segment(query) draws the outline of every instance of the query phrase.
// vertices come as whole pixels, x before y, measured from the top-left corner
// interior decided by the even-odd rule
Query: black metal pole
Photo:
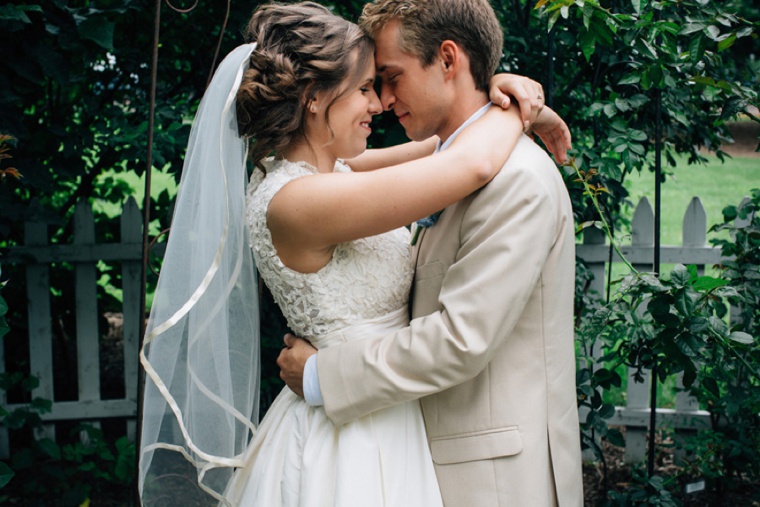
[[[547,85],[545,91],[546,96],[545,101],[546,105],[553,108],[554,68],[555,39],[554,34],[554,27],[549,31],[548,38],[548,54]]]
[[[660,274],[661,216],[661,182],[662,170],[661,166],[662,150],[662,91],[657,88],[655,98],[655,197],[654,220],[654,250],[653,269],[655,273]],[[650,478],[654,475],[655,453],[655,439],[657,396],[657,362],[656,358],[651,374],[649,436],[648,459],[648,474]]]
[[[143,213],[142,262],[139,314],[140,324],[139,329],[138,354],[142,348],[146,326],[145,322],[147,271],[149,248],[149,234],[151,191],[152,157],[155,122],[155,108],[157,81],[158,49],[160,26],[161,0],[156,0],[155,8],[151,73],[148,135],[146,155]],[[138,359],[137,417],[135,442],[136,448],[135,477],[139,477],[139,454],[141,442],[142,412],[142,407],[144,380],[144,372]],[[140,506],[139,489],[135,487],[135,505]]]

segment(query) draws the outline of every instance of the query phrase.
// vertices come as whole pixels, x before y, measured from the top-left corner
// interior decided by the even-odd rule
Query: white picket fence
[[[95,228],[91,208],[84,204],[77,204],[74,215],[74,244],[49,244],[47,224],[40,221],[30,221],[25,224],[24,246],[10,248],[0,260],[3,264],[16,263],[25,264],[29,337],[29,356],[30,374],[39,378],[39,386],[31,392],[32,396],[54,401],[53,317],[50,302],[50,264],[65,262],[74,266],[75,290],[78,400],[53,402],[51,411],[40,416],[45,423],[36,436],[55,439],[54,422],[67,420],[90,421],[97,425],[99,420],[114,417],[130,418],[127,423],[127,436],[134,438],[136,425],[137,399],[139,316],[142,252],[142,216],[134,200],[130,198],[124,206],[121,218],[120,242],[101,244],[95,243]],[[96,284],[99,276],[97,267],[98,261],[121,262],[123,301],[123,368],[125,395],[123,399],[101,399],[100,376],[100,336],[98,325]],[[7,458],[9,454],[8,430],[0,427],[0,458]],[[18,405],[7,405],[6,392],[0,389],[0,406],[13,411]],[[6,371],[4,348],[0,338],[0,372]]]
[[[30,222],[25,225],[26,234],[24,246],[9,248],[0,262],[25,264],[27,290],[31,373],[40,379],[40,385],[31,395],[50,400],[54,399],[52,343],[52,323],[49,276],[51,263],[67,262],[74,265],[76,289],[76,329],[79,400],[54,402],[51,412],[43,415],[43,435],[54,439],[53,422],[65,420],[83,420],[95,422],[102,419],[116,417],[129,417],[128,435],[134,437],[137,402],[138,348],[141,250],[141,215],[134,200],[130,199],[125,205],[121,219],[121,242],[96,245],[92,211],[86,204],[77,206],[74,217],[75,241],[71,245],[48,244],[46,223]],[[121,263],[122,273],[124,340],[124,380],[127,392],[123,399],[101,400],[100,391],[99,336],[96,311],[96,282],[98,278],[97,264],[100,260]],[[720,250],[706,244],[706,215],[699,198],[693,198],[684,217],[683,241],[681,246],[662,246],[660,262],[705,265],[717,263],[721,260]],[[627,427],[627,458],[633,462],[644,458],[645,436],[649,418],[649,383],[636,383],[631,380],[627,386],[627,405],[618,408],[610,423]],[[650,204],[643,198],[633,215],[631,244],[622,246],[621,251],[639,270],[648,271],[652,269],[654,238],[654,215]],[[707,425],[707,412],[699,410],[694,401],[683,393],[677,393],[675,409],[657,409],[659,425],[677,429],[693,430]],[[592,289],[603,295],[606,266],[610,251],[603,235],[598,230],[587,230],[582,244],[577,247],[577,255],[584,259],[596,276]],[[0,427],[0,458],[7,457],[9,452],[8,432]],[[5,371],[5,359],[0,345],[0,372]],[[0,391],[0,405],[6,406],[5,391]]]

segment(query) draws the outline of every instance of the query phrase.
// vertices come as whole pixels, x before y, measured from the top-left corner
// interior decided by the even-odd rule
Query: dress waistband
[[[316,337],[308,337],[308,339],[316,348],[320,349],[351,340],[357,340],[372,336],[382,335],[407,326],[409,322],[408,310],[405,306],[387,314],[352,325],[330,333]]]

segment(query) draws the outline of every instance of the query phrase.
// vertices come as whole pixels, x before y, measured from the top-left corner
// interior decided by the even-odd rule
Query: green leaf
[[[707,32],[712,39],[715,40],[720,36],[720,30],[717,26],[713,25],[711,25],[707,27]]]
[[[632,129],[631,128],[629,135],[631,139],[642,142],[647,140],[648,137],[646,133],[640,130]]]
[[[29,392],[39,387],[40,384],[39,377],[31,375],[25,378],[20,382],[21,386],[25,391]],[[33,403],[32,405],[34,405],[34,401]]]
[[[59,446],[55,442],[48,438],[44,438],[37,442],[40,447],[47,455],[56,460],[60,460],[61,456],[61,451]]]
[[[614,102],[615,102],[615,105],[619,111],[623,112],[627,111],[631,108],[630,107],[628,103],[625,99],[620,98],[616,98]]]
[[[736,34],[732,34],[726,38],[722,40],[718,43],[718,51],[720,52],[725,50],[731,47],[735,42],[737,38]]]
[[[7,4],[0,6],[0,20],[19,21],[27,24],[31,23],[31,21],[25,12],[42,12],[42,7],[38,5],[17,5]]]
[[[0,316],[2,316],[6,314],[8,310],[8,306],[6,302],[2,296],[0,296]]]
[[[695,32],[701,31],[707,26],[703,23],[688,23],[680,30],[679,35],[687,35],[691,34]]]
[[[726,207],[722,210],[723,217],[726,222],[734,220],[737,216],[738,212],[736,206],[731,205]]]
[[[689,319],[688,324],[688,328],[690,332],[695,333],[700,333],[704,331],[708,328],[709,324],[708,320],[704,317],[698,316],[694,316]]]
[[[113,48],[113,40],[115,23],[106,20],[101,18],[89,17],[77,25],[79,32],[82,37],[93,41],[103,48],[109,50]]]
[[[639,279],[646,284],[649,288],[660,289],[664,287],[662,283],[658,277],[653,274],[649,273],[642,273],[638,275]]]
[[[682,264],[677,264],[673,269],[670,274],[670,279],[676,286],[680,288],[684,287],[689,284],[690,280],[690,275],[688,269]]]
[[[625,447],[625,440],[620,429],[612,428],[608,430],[606,437],[609,442],[613,445],[619,447]]]
[[[694,310],[695,304],[695,299],[696,293],[688,289],[677,292],[675,298],[675,306],[678,312],[685,317],[691,317]]]
[[[596,38],[590,30],[581,30],[579,43],[580,42],[582,52],[587,62],[589,61],[595,50]]]
[[[715,379],[711,377],[707,377],[701,380],[701,385],[705,390],[711,394],[716,397],[720,397],[720,391],[717,383]]]
[[[750,335],[744,332],[738,331],[733,331],[728,337],[730,340],[747,345],[754,343],[754,338]]]
[[[615,406],[611,404],[603,404],[599,410],[599,414],[601,418],[605,419],[609,419],[615,415]]]
[[[696,372],[694,369],[688,368],[684,370],[682,379],[682,383],[684,388],[690,388],[693,384],[696,379]]]
[[[692,286],[696,291],[704,292],[720,287],[727,286],[729,282],[725,280],[708,276],[699,276],[694,282]]]
[[[638,74],[631,73],[623,77],[618,83],[620,85],[628,85],[637,84],[639,83],[641,78]]]
[[[697,83],[710,86],[714,86],[716,85],[715,81],[711,77],[703,76],[692,76],[692,80],[696,83]]]
[[[4,462],[0,462],[0,488],[2,488],[8,484],[15,474],[11,468]]]
[[[706,41],[704,36],[699,35],[697,36],[693,36],[690,42],[689,47],[689,58],[692,65],[696,65],[703,59],[706,48]]]
[[[720,336],[725,337],[728,335],[728,327],[724,321],[716,317],[713,316],[709,317],[709,322],[714,331],[716,331]]]
[[[648,70],[650,81],[652,86],[661,87],[663,84],[663,69],[661,65],[657,64],[651,66]]]

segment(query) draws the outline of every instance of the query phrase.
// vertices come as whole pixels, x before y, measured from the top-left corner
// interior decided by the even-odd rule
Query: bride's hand
[[[541,84],[529,78],[515,74],[501,73],[491,77],[489,84],[489,97],[491,101],[505,109],[509,108],[512,100],[516,100],[519,106],[524,127],[526,131],[538,117],[545,104],[543,89]]]
[[[567,160],[567,152],[571,147],[571,134],[566,124],[558,114],[549,107],[544,107],[539,116],[531,126],[532,132],[539,136],[548,150],[553,154],[559,163],[564,164]]]

